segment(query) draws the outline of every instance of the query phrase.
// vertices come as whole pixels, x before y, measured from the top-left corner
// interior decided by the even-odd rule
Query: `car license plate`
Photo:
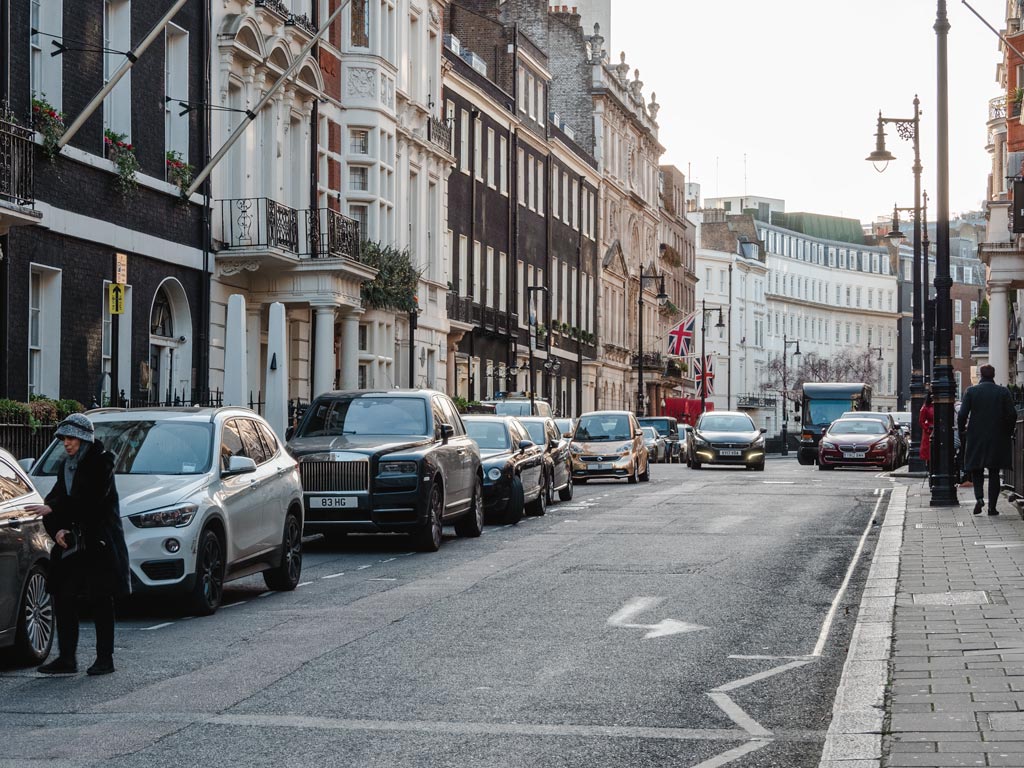
[[[597,471],[607,471],[612,469],[612,463],[596,463],[591,466]]]
[[[742,451],[735,449],[723,449],[718,452],[722,456],[738,456],[742,455]]]
[[[309,507],[316,509],[343,508],[358,508],[358,497],[354,496],[313,496],[309,498]]]
[[[862,459],[866,457],[866,454],[863,452],[844,452],[843,457],[847,459]]]

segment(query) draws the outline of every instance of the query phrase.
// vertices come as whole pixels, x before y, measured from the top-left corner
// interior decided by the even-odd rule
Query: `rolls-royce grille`
[[[369,486],[367,461],[353,461],[327,462],[314,461],[310,462],[300,462],[300,470],[302,483],[304,491],[367,491]]]

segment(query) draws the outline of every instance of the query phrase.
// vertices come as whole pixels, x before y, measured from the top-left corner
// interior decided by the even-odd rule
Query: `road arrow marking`
[[[614,626],[649,630],[643,639],[649,639],[696,631],[709,629],[709,627],[689,623],[672,619],[665,619],[655,624],[640,624],[630,622],[634,617],[662,602],[662,598],[648,597],[638,597],[630,601],[622,608],[610,617],[607,623]]]

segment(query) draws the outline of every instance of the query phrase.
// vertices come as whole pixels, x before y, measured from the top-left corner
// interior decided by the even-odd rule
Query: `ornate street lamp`
[[[546,292],[548,290],[547,286],[539,285],[541,286],[526,286],[528,306],[529,306],[529,357],[528,361],[529,373],[529,382],[531,411],[531,415],[536,415],[535,402],[534,369],[534,357],[533,353],[536,345],[536,336],[537,330],[536,313],[533,296],[534,292],[542,291]]]
[[[916,94],[913,102],[914,112],[913,118],[888,118],[879,113],[877,120],[876,147],[867,158],[880,173],[895,157],[886,149],[884,126],[887,122],[894,124],[901,139],[912,141],[914,151],[914,207],[910,209],[893,208],[893,228],[887,237],[896,248],[898,265],[898,247],[904,236],[899,229],[898,214],[900,210],[912,210],[914,218],[913,297],[911,380],[910,384],[911,400],[912,441],[909,470],[914,473],[927,471],[919,452],[921,433],[919,419],[920,409],[924,402],[922,315],[923,306],[920,213],[921,189],[920,133],[920,103]]]
[[[665,274],[651,275],[645,275],[641,267],[638,301],[638,379],[636,415],[641,416],[646,415],[646,398],[643,379],[644,375],[643,342],[643,289],[645,280],[657,280],[659,288],[656,298],[660,306],[664,306],[669,298],[665,290]]]
[[[717,311],[718,313],[718,319],[714,327],[720,329],[725,328],[725,324],[723,320],[722,308],[720,306],[708,308],[704,299],[702,299],[701,304],[702,321],[701,322],[701,367],[703,378],[701,385],[701,415],[706,411],[706,402],[707,386],[708,380],[706,366],[706,335],[705,331],[707,322],[707,313]]]
[[[789,345],[795,345],[794,357],[801,355],[798,339],[790,340],[784,334],[784,347],[782,356],[783,370],[783,390],[782,394],[783,416],[781,431],[781,439],[782,443],[781,452],[781,456],[788,456],[788,447],[787,443],[788,433],[788,401],[787,397],[788,391],[788,372],[787,365],[788,349]]]

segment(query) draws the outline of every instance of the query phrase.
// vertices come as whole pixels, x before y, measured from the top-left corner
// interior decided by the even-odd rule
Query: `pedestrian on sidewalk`
[[[995,368],[987,364],[980,367],[981,381],[966,390],[957,419],[958,430],[966,433],[964,457],[964,469],[972,474],[976,502],[973,513],[980,514],[983,508],[984,498],[983,490],[985,470],[989,473],[988,515],[998,515],[997,502],[1000,491],[1000,469],[1012,468],[1011,440],[1016,420],[1016,411],[1011,394],[1007,388],[994,382]]]
[[[919,450],[919,456],[924,462],[930,474],[931,445],[934,423],[934,409],[930,390],[926,395],[926,399],[919,412],[919,421],[921,428],[921,440]]]
[[[115,483],[114,458],[95,437],[94,425],[84,414],[71,414],[58,426],[55,436],[62,441],[67,456],[56,469],[56,483],[43,504],[30,507],[30,511],[42,515],[45,528],[56,544],[51,551],[47,585],[53,598],[59,648],[58,658],[38,668],[39,672],[50,674],[71,674],[77,672],[76,654],[79,634],[78,599],[82,594],[88,597],[96,629],[96,662],[86,670],[90,676],[113,673],[114,627],[114,597],[130,593],[129,566]]]

